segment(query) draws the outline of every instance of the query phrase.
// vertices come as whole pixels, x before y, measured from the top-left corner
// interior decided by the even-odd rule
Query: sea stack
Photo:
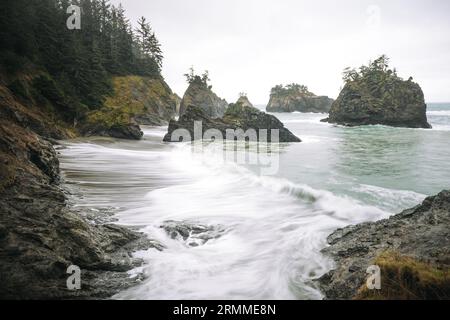
[[[246,94],[242,93],[241,93],[239,98],[236,103],[242,105],[243,107],[247,107],[254,108],[254,105],[251,103]]]
[[[279,85],[272,88],[269,102],[266,109],[269,112],[303,112],[324,113],[328,113],[334,100],[326,96],[318,96],[308,90],[306,86],[293,83],[287,86]]]
[[[344,80],[345,84],[339,96],[332,106],[328,118],[321,121],[348,126],[371,125],[379,124],[397,127],[422,128],[432,128],[427,120],[425,99],[421,87],[410,78],[406,81],[399,77],[395,70],[389,69],[387,56],[382,56],[374,61],[368,66],[363,66],[358,70],[347,68],[344,72]]]
[[[220,98],[212,91],[211,87],[199,76],[195,76],[190,82],[189,86],[183,97],[181,102],[179,115],[182,116],[185,112],[188,106],[193,105],[197,106],[203,110],[206,116],[213,118],[219,118],[223,116],[227,108],[228,104],[225,100]]]

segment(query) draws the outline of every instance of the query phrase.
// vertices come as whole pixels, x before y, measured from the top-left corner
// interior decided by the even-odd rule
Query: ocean
[[[62,171],[67,187],[71,192],[70,203],[84,214],[116,219],[116,223],[136,227],[164,245],[164,251],[152,249],[135,253],[145,261],[144,265],[130,272],[130,278],[144,272],[148,277],[138,285],[115,295],[114,299],[321,299],[322,295],[314,280],[333,268],[333,261],[319,252],[326,246],[326,237],[336,229],[358,223],[386,218],[418,204],[426,197],[450,188],[450,103],[428,105],[428,120],[434,126],[432,130],[395,128],[380,125],[349,128],[319,122],[328,115],[307,113],[275,114],[292,132],[302,139],[303,143],[281,144],[275,148],[248,148],[206,142],[201,148],[192,148],[190,144],[166,144],[161,142],[167,128],[144,127],[144,140],[129,141],[106,138],[82,138],[64,142],[64,147],[59,150]],[[172,238],[162,227],[168,220],[206,226],[218,231],[218,236],[203,243],[193,235],[187,239]],[[261,164],[222,158],[224,150],[233,151],[238,155],[255,154],[262,160],[276,164],[274,174],[261,174]]]

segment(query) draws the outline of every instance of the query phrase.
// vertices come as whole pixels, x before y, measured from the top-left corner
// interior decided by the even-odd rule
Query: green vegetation
[[[193,67],[191,66],[189,70],[189,73],[184,74],[188,83],[191,84],[197,84],[205,87],[209,89],[212,89],[212,87],[209,83],[211,79],[209,77],[209,71],[207,70],[206,69],[202,75],[197,75]]]
[[[294,95],[298,94],[308,96],[313,96],[314,94],[310,92],[309,91],[307,86],[298,84],[297,83],[293,83],[285,86],[281,85],[278,85],[271,89],[271,95],[281,96]]]
[[[365,284],[359,291],[355,299],[373,300],[402,300],[406,299],[421,300],[450,299],[450,269],[441,270],[431,264],[420,262],[412,258],[401,255],[395,252],[385,252],[375,260],[374,264],[379,266],[381,270],[381,290],[368,290]]]
[[[87,124],[91,125],[98,124],[104,127],[109,128],[116,124],[125,125],[130,122],[135,116],[144,115],[149,116],[153,114],[156,122],[159,118],[158,109],[158,102],[162,105],[170,105],[172,101],[175,109],[174,95],[161,79],[152,79],[147,77],[135,76],[124,76],[122,77],[114,77],[112,81],[115,94],[106,98],[104,105],[101,109],[92,111],[87,114],[86,119]]]
[[[30,91],[38,103],[52,104],[65,121],[71,124],[83,119],[87,112],[102,108],[106,98],[113,92],[111,76],[138,75],[161,80],[162,53],[159,42],[145,18],[140,19],[136,31],[130,24],[121,5],[117,6],[110,5],[108,0],[1,0],[0,5],[0,72],[12,80],[25,73],[34,78]],[[81,30],[69,30],[65,24],[69,16],[66,11],[71,4],[81,6]],[[20,82],[7,84],[11,90],[20,96],[28,96]]]
[[[361,66],[358,70],[350,68],[346,68],[343,73],[343,80],[345,84],[352,88],[361,88],[375,98],[388,98],[390,93],[396,85],[399,85],[403,80],[399,77],[398,77],[396,69],[391,70],[389,67],[389,59],[386,55],[382,55],[377,59],[369,63],[369,66]],[[412,81],[411,77],[408,81]]]

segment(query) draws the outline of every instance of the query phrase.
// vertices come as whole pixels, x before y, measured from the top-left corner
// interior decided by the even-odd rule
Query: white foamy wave
[[[354,191],[363,193],[366,198],[371,202],[379,203],[380,205],[388,210],[397,210],[400,208],[406,209],[416,205],[422,202],[426,197],[426,195],[412,191],[406,190],[389,189],[371,185],[362,184],[357,187],[352,188]]]
[[[140,298],[149,299],[319,299],[323,296],[311,282],[332,268],[332,261],[319,253],[326,245],[326,237],[337,228],[363,221],[380,219],[390,214],[375,207],[366,206],[349,197],[339,196],[324,190],[317,190],[306,185],[299,185],[285,179],[261,176],[233,162],[217,162],[214,153],[194,153],[189,145],[178,144],[173,146],[166,162],[177,174],[191,178],[184,183],[150,191],[145,198],[147,205],[122,212],[118,215],[120,224],[139,225],[150,237],[163,243],[166,248],[162,252],[152,249],[139,254],[146,262],[146,267],[142,271],[149,273],[149,278],[140,285],[120,293],[113,298],[124,299]],[[219,237],[193,248],[169,236],[160,226],[167,220],[204,224],[223,228],[227,231]]]

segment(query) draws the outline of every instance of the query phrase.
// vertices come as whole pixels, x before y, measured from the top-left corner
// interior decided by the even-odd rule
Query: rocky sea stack
[[[450,191],[444,191],[435,196],[425,199],[421,205],[405,211],[386,220],[347,227],[338,230],[328,237],[329,247],[322,251],[333,258],[336,263],[335,269],[324,276],[319,280],[320,286],[327,299],[450,299]],[[368,290],[365,285],[368,275],[366,271],[370,265],[378,265],[381,270],[381,290]]]
[[[280,85],[272,88],[269,102],[266,109],[269,112],[303,112],[324,113],[328,113],[334,100],[326,96],[317,96],[309,91],[306,86],[295,84],[291,84],[286,86]]]
[[[241,93],[239,98],[236,103],[236,104],[240,104],[244,107],[249,107],[254,108],[254,105],[251,103],[246,94],[242,93]]]
[[[196,75],[192,75],[188,80],[189,86],[183,97],[181,102],[179,115],[181,116],[185,113],[187,108],[191,105],[197,106],[203,110],[206,116],[213,118],[219,118],[223,116],[228,106],[228,104],[225,100],[218,97],[212,90],[212,87],[208,83],[209,78],[206,74],[201,77]]]
[[[422,128],[432,128],[427,120],[426,111],[427,107],[425,103],[423,91],[419,85],[410,79],[405,81],[398,76],[395,70],[389,69],[387,57],[382,56],[367,66],[362,66],[359,71],[352,69],[345,69],[344,76],[345,85],[339,96],[332,106],[328,118],[321,121],[349,126],[370,125],[378,124],[399,127]]]
[[[230,104],[223,118],[212,118],[206,115],[202,108],[192,105],[188,107],[178,121],[172,120],[169,124],[168,132],[164,138],[165,142],[180,142],[177,139],[173,140],[173,134],[176,129],[186,129],[190,134],[191,140],[201,139],[206,131],[212,129],[221,134],[224,139],[234,139],[236,136],[227,137],[227,130],[233,130],[242,129],[244,132],[250,129],[255,129],[258,140],[262,137],[258,134],[260,129],[267,129],[267,140],[271,141],[270,129],[279,129],[279,142],[301,142],[301,140],[293,134],[275,117],[262,112],[255,108],[240,104]],[[194,124],[197,120],[202,122],[202,135],[197,138],[194,133]]]

